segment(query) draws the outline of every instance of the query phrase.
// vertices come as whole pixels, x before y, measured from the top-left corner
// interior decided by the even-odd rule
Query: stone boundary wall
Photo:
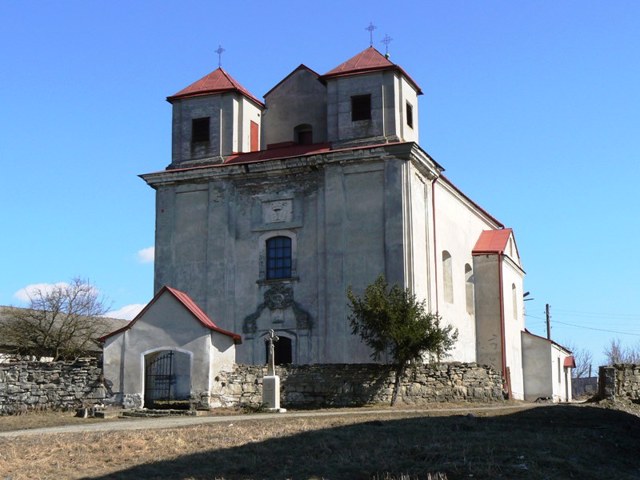
[[[599,367],[598,389],[598,398],[603,399],[627,400],[636,401],[640,400],[640,365],[630,364],[615,364],[611,366],[603,366]]]
[[[29,410],[69,410],[113,400],[104,385],[102,370],[96,359],[80,359],[74,362],[20,362],[0,364],[0,415],[24,413]],[[326,364],[322,365],[291,365],[275,368],[281,380],[281,405],[286,408],[348,407],[380,403],[390,403],[395,377],[390,366],[375,364]],[[482,402],[503,400],[501,376],[492,369],[472,363],[443,363],[438,365],[427,365],[408,369],[401,382],[399,402],[411,405],[453,401],[475,401]],[[215,379],[208,398],[193,399],[195,404],[214,407],[247,405],[257,407],[262,404],[262,379],[267,373],[265,365],[235,365],[232,371],[220,372]]]
[[[390,403],[395,379],[394,373],[388,365],[370,364],[318,364],[314,365],[293,365],[275,368],[281,383],[281,406],[288,408],[346,407],[380,403]],[[438,365],[426,365],[408,369],[401,382],[398,401],[405,404],[422,404],[452,401],[470,401],[483,402],[504,400],[501,375],[489,367],[480,366],[474,363],[443,363]],[[209,402],[211,406],[258,405],[262,404],[262,379],[266,372],[266,366],[236,365],[232,371],[219,373],[214,382]]]
[[[102,369],[96,359],[80,359],[73,362],[22,362],[0,363],[0,415],[24,413],[29,410],[65,410],[101,403],[107,393],[103,385]]]

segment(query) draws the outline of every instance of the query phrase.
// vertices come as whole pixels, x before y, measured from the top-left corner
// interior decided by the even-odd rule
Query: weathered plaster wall
[[[275,372],[281,377],[281,403],[283,407],[297,408],[353,406],[380,403],[390,403],[394,380],[394,375],[389,366],[370,364],[333,364],[329,365],[309,365],[277,367]],[[432,366],[427,365],[407,372],[401,383],[399,401],[408,404],[420,404],[450,401],[499,401],[503,399],[500,375],[492,369],[474,364],[448,363]],[[258,366],[237,365],[232,371],[219,373],[212,391],[212,402],[217,406],[245,404],[258,406],[262,401],[262,378],[266,372],[266,367]]]
[[[31,410],[72,409],[88,404],[100,403],[108,393],[103,383],[102,371],[96,359],[80,359],[74,362],[58,362],[54,363],[32,362],[0,363],[0,415],[21,413]]]
[[[224,329],[243,333],[243,344],[237,347],[238,361],[242,363],[262,363],[264,359],[264,336],[270,328],[291,340],[295,348],[293,361],[297,363],[370,361],[370,351],[351,333],[347,320],[346,290],[350,285],[359,293],[382,272],[390,282],[404,284],[403,263],[402,171],[406,161],[387,157],[385,149],[360,150],[358,159],[351,154],[348,162],[342,162],[341,153],[317,169],[264,171],[228,176],[222,171],[207,183],[172,184],[158,188],[155,288],[168,285],[186,292]],[[277,234],[291,238],[294,257],[292,278],[279,281],[266,280],[264,265],[264,247],[266,239]],[[251,168],[269,168],[268,164]]]
[[[472,258],[475,281],[475,307],[476,329],[477,362],[494,366],[498,371],[502,372],[502,350],[500,316],[500,306],[499,297],[500,293],[499,264],[497,255],[477,255]]]
[[[523,306],[523,281],[524,273],[506,252],[502,257],[503,291],[504,315],[506,354],[506,361],[510,374],[511,389],[515,399],[524,399],[524,390],[522,360],[522,351],[521,332],[525,329]]]
[[[476,271],[472,251],[483,230],[493,229],[496,225],[447,183],[439,181],[434,185],[435,219],[435,253],[430,251],[431,263],[437,262],[438,297],[437,302],[438,310],[443,320],[456,326],[459,332],[458,340],[452,353],[454,359],[489,364],[489,360],[476,357],[476,315],[484,315],[483,307],[497,298],[497,290],[490,291],[494,278],[497,286],[497,278],[492,271],[485,277],[485,271]],[[471,313],[467,310],[465,264],[472,268],[475,298],[480,301],[481,307],[477,312],[474,305]],[[443,250],[451,254],[453,297],[446,298],[444,286],[442,255]],[[482,346],[478,349],[487,349],[487,339],[482,339]],[[492,327],[488,337],[492,336],[496,329]],[[494,363],[495,367],[499,369],[499,364]]]
[[[552,386],[552,359],[548,342],[541,338],[529,334],[525,332],[521,332],[523,355],[523,365],[525,382],[524,387],[524,398],[528,401],[534,401],[538,398],[552,397],[553,393]]]
[[[317,76],[308,70],[301,68],[295,71],[272,90],[265,97],[266,109],[263,116],[263,137],[262,148],[266,149],[268,145],[286,142],[295,142],[294,129],[297,125],[306,124],[312,128],[312,143],[323,143],[327,141],[326,87],[319,81]]]
[[[262,108],[242,95],[233,92],[223,94],[181,99],[174,100],[172,112],[172,166],[176,167],[188,162],[194,163],[216,160],[221,161],[221,157],[236,152],[250,152],[250,122],[252,121],[260,125]],[[209,117],[210,141],[197,144],[192,144],[192,120]]]

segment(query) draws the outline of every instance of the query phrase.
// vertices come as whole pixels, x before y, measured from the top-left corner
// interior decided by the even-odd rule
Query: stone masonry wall
[[[103,402],[108,395],[103,383],[102,370],[95,359],[81,359],[75,362],[42,363],[38,362],[21,362],[0,364],[0,415],[22,413],[28,410],[71,409]],[[394,383],[394,374],[389,366],[374,364],[327,364],[275,367],[281,380],[281,404],[285,408],[345,407],[390,402]],[[501,376],[490,368],[471,363],[445,363],[437,365],[427,365],[407,370],[401,382],[399,401],[408,404],[424,404],[432,402],[461,401],[499,401],[503,399]],[[265,366],[235,365],[232,371],[222,372],[216,377],[208,401],[211,407],[246,405],[259,406],[262,402],[262,377],[267,374]]]
[[[53,363],[29,362],[0,363],[0,415],[22,413],[28,410],[71,409],[86,405],[100,403],[107,395],[102,383],[102,370],[96,359],[80,359],[74,362],[57,362]]]
[[[276,367],[281,383],[281,405],[286,408],[344,407],[381,403],[390,403],[395,375],[389,366],[373,364],[325,364]],[[402,379],[398,401],[407,404],[424,404],[434,402],[459,401],[503,401],[501,376],[492,369],[472,363],[445,363],[437,365],[427,365],[408,370]],[[265,366],[236,365],[232,371],[220,373],[215,379],[210,398],[212,407],[239,405],[260,405],[262,401],[262,379],[266,372]]]
[[[640,365],[630,364],[615,364],[611,366],[603,366],[599,367],[598,396],[602,399],[607,399],[630,400],[635,401],[640,400]]]

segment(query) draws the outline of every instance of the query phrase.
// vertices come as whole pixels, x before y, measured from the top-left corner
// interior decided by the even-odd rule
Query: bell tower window
[[[210,142],[210,120],[209,116],[204,118],[200,118],[192,119],[192,143]]]
[[[371,120],[371,94],[365,95],[357,95],[351,97],[351,105],[352,121]]]
[[[413,109],[412,105],[408,102],[406,104],[406,119],[407,125],[411,128],[413,128]]]

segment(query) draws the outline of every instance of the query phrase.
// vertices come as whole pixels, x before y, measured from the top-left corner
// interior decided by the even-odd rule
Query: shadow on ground
[[[213,449],[167,461],[145,464],[93,479],[223,479],[227,480],[268,478],[279,479],[344,479],[399,478],[400,474],[410,475],[412,479],[426,479],[428,473],[444,472],[449,480],[466,478],[481,479],[640,479],[640,418],[620,411],[584,406],[546,406],[506,415],[487,417],[468,415],[444,416],[424,416],[402,420],[370,421],[365,423],[322,429],[221,450]]]

